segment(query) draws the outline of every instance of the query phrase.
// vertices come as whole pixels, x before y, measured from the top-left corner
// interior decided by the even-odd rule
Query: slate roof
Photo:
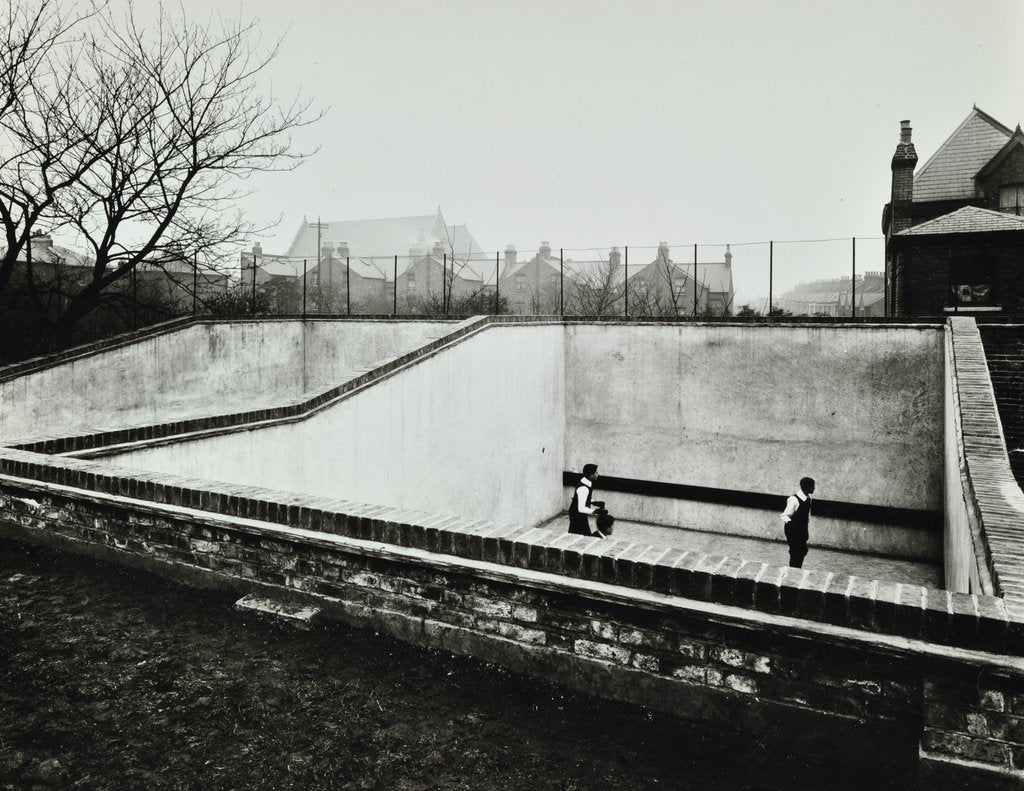
[[[711,293],[722,293],[729,294],[732,290],[732,269],[723,264],[704,264],[698,263],[697,268],[698,281],[706,285]]]
[[[899,232],[897,237],[1008,231],[1024,231],[1024,217],[1009,214],[973,206],[967,206]]]
[[[975,175],[1004,147],[1013,132],[987,114],[975,107],[962,123],[914,175],[913,202],[938,200],[975,198]]]
[[[351,257],[386,259],[398,255],[400,273],[404,268],[402,258],[408,259],[411,248],[423,255],[429,254],[435,242],[441,242],[445,248],[460,256],[480,253],[482,249],[465,225],[447,225],[439,209],[435,214],[405,217],[362,220],[339,220],[324,222],[327,227],[320,230],[321,245],[329,244],[333,247],[340,243],[347,243]],[[315,260],[317,255],[317,229],[302,221],[287,252],[288,257]],[[388,269],[382,261],[379,268]]]

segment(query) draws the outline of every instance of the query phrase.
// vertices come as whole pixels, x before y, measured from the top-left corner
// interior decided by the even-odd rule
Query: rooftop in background
[[[417,216],[360,220],[337,220],[322,222],[319,236],[321,247],[347,245],[351,256],[362,258],[391,258],[396,255],[400,257],[412,255],[423,256],[429,255],[437,242],[449,253],[460,257],[483,254],[483,250],[465,225],[447,225],[439,206],[435,214]],[[286,254],[290,258],[316,259],[318,232],[316,223],[303,220]]]

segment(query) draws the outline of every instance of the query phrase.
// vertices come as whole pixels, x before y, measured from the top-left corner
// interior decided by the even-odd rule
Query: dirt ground
[[[331,624],[303,632],[233,610],[234,596],[182,587],[149,574],[0,539],[0,789],[314,789],[422,791],[429,789],[575,790],[594,789],[818,789],[857,787],[824,756],[792,756],[766,750],[743,735],[632,706],[585,696],[478,661],[413,647],[367,631]],[[907,788],[906,778],[894,781],[894,787]]]

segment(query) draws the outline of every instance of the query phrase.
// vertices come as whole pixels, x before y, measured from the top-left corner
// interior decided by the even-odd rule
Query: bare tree
[[[576,266],[575,273],[567,283],[572,283],[567,289],[566,312],[577,315],[592,316],[618,315],[623,312],[623,269],[618,259],[610,256],[601,260],[594,266],[583,268]]]
[[[79,77],[74,70],[60,67],[75,39],[70,35],[76,26],[97,13],[97,6],[72,6],[63,10],[57,0],[42,0],[36,3],[7,0],[2,13],[0,40],[0,186],[0,216],[4,245],[0,262],[0,293],[8,286],[17,261],[25,253],[32,233],[41,222],[55,223],[49,214],[59,193],[94,163],[97,155],[84,146],[84,139],[96,135],[95,119],[84,114],[76,104]]]
[[[182,9],[173,15],[162,8],[151,28],[142,24],[131,9],[122,17],[100,14],[84,40],[48,59],[49,76],[23,86],[14,116],[4,120],[4,133],[20,144],[0,168],[0,213],[9,242],[2,266],[11,270],[18,255],[10,241],[41,221],[73,233],[85,243],[92,263],[89,277],[63,300],[63,310],[50,322],[61,337],[98,304],[112,286],[144,263],[154,268],[181,261],[184,250],[208,263],[217,260],[225,245],[254,230],[235,210],[240,181],[258,172],[295,168],[306,154],[291,150],[291,132],[316,120],[306,101],[280,103],[260,88],[259,79],[277,53],[276,46],[261,52],[253,24],[230,20],[213,26],[191,20]],[[38,302],[41,286],[34,276],[30,255],[25,279]]]

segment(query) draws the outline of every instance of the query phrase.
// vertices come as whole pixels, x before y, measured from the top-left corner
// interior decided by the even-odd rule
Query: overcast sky
[[[486,250],[513,244],[531,254],[542,239],[559,248],[704,244],[843,237],[880,238],[880,216],[890,188],[889,164],[904,117],[911,120],[921,165],[976,105],[1011,127],[1024,119],[1024,1],[708,2],[497,0],[414,2],[390,0],[247,0],[242,7],[213,0],[215,12],[257,19],[267,42],[284,35],[282,50],[268,73],[281,97],[299,91],[327,112],[322,121],[296,138],[297,145],[320,148],[298,171],[258,178],[244,207],[258,222],[282,221],[262,245],[267,252],[284,252],[303,216],[327,221],[433,213],[440,204],[448,223],[466,223]],[[776,249],[776,274],[785,282],[850,271],[850,243]],[[766,293],[767,249],[734,247],[737,287],[742,300]],[[880,240],[858,245],[858,270],[882,267]],[[182,0],[198,20],[210,14],[211,0]]]

